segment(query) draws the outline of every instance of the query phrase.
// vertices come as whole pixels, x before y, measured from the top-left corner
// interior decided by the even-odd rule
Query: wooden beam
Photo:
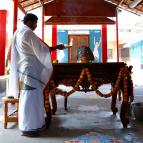
[[[21,11],[25,14],[27,13],[23,7],[22,8],[21,4],[18,3],[18,6]],[[14,1],[15,0],[13,0],[13,1]]]
[[[23,3],[28,1],[30,0],[23,0],[18,3]]]
[[[18,5],[19,9],[25,14],[27,13],[23,7],[19,4]]]
[[[115,21],[112,21],[111,19],[104,17],[63,17],[65,16],[61,17],[56,16],[52,17],[45,22],[46,25],[76,25],[74,24],[78,25],[76,24],[82,25],[86,24],[88,25],[92,24],[90,25],[106,24],[115,24]]]
[[[42,7],[41,6],[40,4],[39,6],[37,6],[31,9],[28,9],[25,11],[30,12],[32,10]]]
[[[40,2],[38,1],[35,2],[25,6],[22,6],[25,8],[29,7],[38,3]]]

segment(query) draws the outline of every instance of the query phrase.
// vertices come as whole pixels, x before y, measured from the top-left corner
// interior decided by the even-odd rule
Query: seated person
[[[77,53],[77,62],[88,63],[90,63],[94,61],[94,56],[90,48],[86,46],[82,46],[78,48]]]

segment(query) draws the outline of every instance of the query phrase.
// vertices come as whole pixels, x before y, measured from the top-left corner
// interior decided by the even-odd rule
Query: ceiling
[[[100,0],[101,1],[109,1],[107,2],[112,3],[119,7],[119,8],[124,9],[131,12],[139,15],[143,15],[143,0],[140,0],[140,2],[135,7],[131,9],[130,7],[129,9],[129,5],[134,1],[138,1],[136,0]],[[59,0],[18,0],[19,4],[19,8],[24,12],[28,12],[37,8],[41,7],[43,2],[45,5],[49,4],[54,1],[61,1]],[[83,2],[86,2],[86,0],[83,0]],[[99,0],[95,0],[95,1],[99,1]],[[70,1],[73,2],[72,0]],[[66,1],[68,1],[66,0],[64,0]],[[71,0],[68,0],[69,1]]]
[[[141,1],[137,0],[106,0],[115,4],[120,8],[131,12],[136,14],[143,15],[143,0],[139,0]],[[132,2],[133,4],[133,1],[138,1],[140,2],[133,8],[131,8],[129,7]]]

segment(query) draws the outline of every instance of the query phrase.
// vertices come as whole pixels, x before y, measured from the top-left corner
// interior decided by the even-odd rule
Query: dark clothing
[[[86,60],[87,62],[92,61],[94,61],[94,57],[93,53],[90,48],[85,46],[81,46],[77,51],[77,61],[81,61],[82,63],[82,59]]]

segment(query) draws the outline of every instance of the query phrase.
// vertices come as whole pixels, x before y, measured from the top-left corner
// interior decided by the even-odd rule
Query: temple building
[[[143,0],[1,0],[0,3],[0,140],[4,143],[16,143],[23,142],[45,143],[69,143],[73,142],[88,143],[96,142],[100,143],[105,142],[125,143],[129,142],[136,143],[142,143],[143,121],[143,105],[142,101],[143,79]],[[19,87],[19,92],[16,98],[8,92],[9,86],[11,59],[11,44],[16,30],[23,26],[23,17],[28,13],[32,13],[38,16],[37,28],[33,31],[43,44],[53,47],[60,44],[64,45],[64,49],[57,49],[50,52],[51,66],[53,70],[45,87],[42,91],[44,113],[50,117],[44,119],[46,126],[49,119],[51,127],[44,132],[40,138],[31,138],[28,140],[22,136],[19,137],[19,132],[17,124],[19,124],[19,104],[20,95],[24,89],[21,89],[22,83],[18,81]],[[31,86],[27,86],[28,91],[31,88],[36,89]],[[36,77],[28,76],[36,81]],[[17,126],[10,126],[15,122]],[[44,82],[38,79],[43,84]]]

